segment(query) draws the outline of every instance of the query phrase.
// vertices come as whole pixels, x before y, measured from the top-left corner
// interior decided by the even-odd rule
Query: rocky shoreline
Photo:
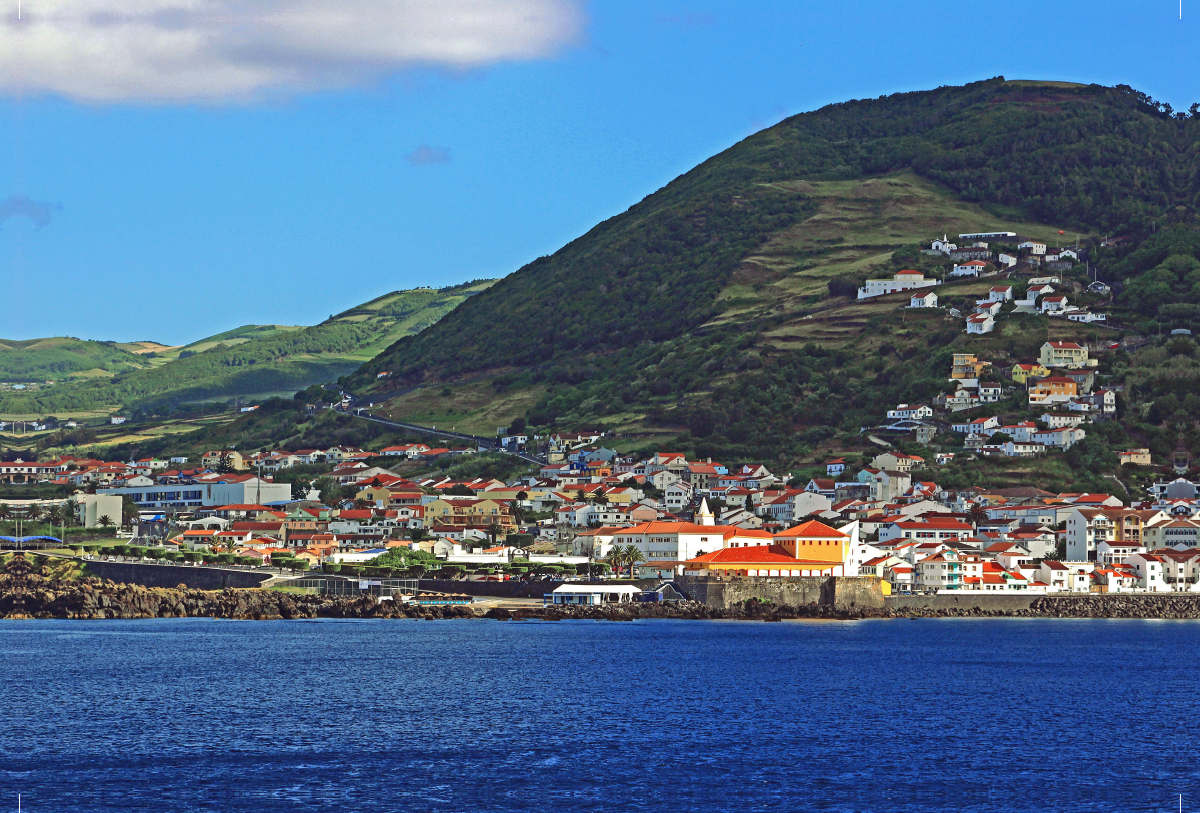
[[[468,605],[420,606],[377,600],[373,597],[341,598],[254,589],[203,590],[184,588],[154,588],[68,575],[18,554],[11,556],[0,571],[0,619],[99,619],[202,618],[253,620],[333,618],[338,619],[449,619],[634,621],[644,619],[780,621],[802,619],[842,620],[940,618],[1061,618],[1200,619],[1200,595],[1126,594],[1034,598],[1028,609],[984,610],[972,607],[934,608],[839,608],[827,605],[785,606],[750,600],[725,610],[687,601],[662,604],[579,606],[486,610]]]

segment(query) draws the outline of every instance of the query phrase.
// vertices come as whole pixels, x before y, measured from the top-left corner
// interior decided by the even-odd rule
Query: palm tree
[[[624,548],[618,545],[614,545],[609,551],[604,560],[615,572],[619,572],[619,569],[623,563]]]
[[[641,551],[636,546],[631,544],[625,547],[623,558],[629,567],[629,572],[631,579],[634,575],[634,568],[639,563],[645,561],[645,557]]]
[[[487,526],[485,530],[488,535],[491,545],[491,547],[495,547],[498,535],[503,532],[503,528],[499,525],[493,522]]]
[[[107,515],[102,515],[98,520],[98,524],[102,527],[106,528],[110,527],[114,524],[112,519]]]
[[[980,524],[988,519],[986,506],[981,502],[975,502],[971,507],[968,512],[972,524],[977,531]]]
[[[68,525],[74,525],[77,520],[79,504],[76,498],[72,497],[66,500],[62,507],[64,523]]]

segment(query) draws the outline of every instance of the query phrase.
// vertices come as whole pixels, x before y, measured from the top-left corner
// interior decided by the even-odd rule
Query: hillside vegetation
[[[189,345],[140,354],[118,349],[108,343],[53,339],[29,343],[20,351],[21,364],[38,374],[37,381],[57,376],[61,383],[32,392],[0,391],[0,414],[44,414],[120,408],[141,413],[163,411],[183,402],[279,393],[290,394],[314,384],[331,381],[355,369],[397,339],[432,325],[468,298],[492,285],[492,281],[480,281],[444,289],[418,289],[391,293],[311,327],[251,325],[220,333]],[[90,375],[77,381],[53,372],[70,361],[75,367],[61,372]],[[0,349],[0,366],[9,354]]]
[[[878,421],[896,402],[928,399],[945,390],[950,353],[985,348],[998,364],[1030,360],[1046,337],[1103,343],[1098,328],[1036,316],[1004,318],[990,337],[965,337],[962,320],[943,310],[905,312],[906,295],[861,302],[847,296],[866,276],[888,276],[907,267],[943,273],[917,246],[945,233],[1006,230],[1049,242],[1081,240],[1117,294],[1110,308],[1132,335],[1200,323],[1200,256],[1195,217],[1200,184],[1196,169],[1200,122],[1130,89],[998,80],[846,103],[792,117],[737,144],[559,250],[524,267],[417,336],[403,338],[341,383],[394,415],[488,432],[520,416],[537,428],[605,425],[626,435],[628,445],[659,439],[697,452],[796,463]],[[1103,357],[1103,380],[1119,383],[1140,360],[1120,352]],[[968,304],[988,287],[977,281],[943,286],[938,293]],[[1122,442],[1173,437],[1177,426],[1148,421]],[[1141,415],[1162,389],[1139,387],[1129,414]],[[1080,266],[1068,284],[1083,290],[1088,270]],[[1123,240],[1100,247],[1106,235]]]

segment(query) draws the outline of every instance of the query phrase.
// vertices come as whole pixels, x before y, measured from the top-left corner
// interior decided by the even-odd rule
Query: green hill
[[[44,381],[54,373],[59,382],[30,391],[0,390],[0,413],[30,415],[119,408],[147,412],[160,411],[180,402],[295,392],[314,384],[328,382],[352,371],[398,339],[433,324],[476,293],[487,289],[493,281],[479,281],[443,289],[417,289],[393,292],[311,327],[249,325],[221,333],[182,347],[134,347],[140,354],[104,342],[52,339],[20,344],[19,353],[7,353],[0,347],[0,371],[7,370],[5,359],[16,356],[11,369],[29,368],[39,374],[31,380]]]
[[[131,346],[107,342],[83,341],[66,336],[22,341],[0,340],[0,381],[19,384],[64,379],[74,375],[94,374],[109,375],[144,367],[146,363],[142,357],[131,350]]]
[[[1164,328],[1157,306],[1177,302],[1166,328],[1200,320],[1200,285],[1191,288],[1200,175],[1195,169],[1200,122],[1130,89],[996,79],[968,85],[839,104],[788,119],[724,151],[556,252],[522,268],[418,335],[405,337],[342,382],[353,392],[388,402],[390,414],[488,431],[519,417],[538,427],[605,425],[627,435],[627,446],[660,437],[696,451],[799,466],[833,444],[859,449],[858,428],[877,424],[895,402],[927,400],[946,389],[949,355],[959,349],[988,351],[998,366],[1028,357],[1046,337],[1102,342],[1104,329],[1036,316],[1004,318],[990,337],[965,337],[962,320],[943,310],[905,312],[899,294],[861,303],[845,295],[864,279],[911,267],[942,274],[947,263],[920,253],[917,245],[945,233],[1004,230],[1043,240],[1082,241],[1103,278],[1126,289],[1108,308],[1134,332]],[[1174,443],[1176,424],[1146,420],[1113,442]],[[938,293],[965,307],[988,287],[978,282],[943,286]],[[1122,382],[1139,357],[1104,357],[1102,381]],[[1148,417],[1156,392],[1135,393],[1127,414]],[[1086,270],[1081,266],[1066,284],[1083,288]],[[1180,351],[1171,363],[1182,369],[1192,354]],[[1100,246],[1102,236],[1125,238],[1114,246]],[[1108,429],[1094,431],[1100,445]]]

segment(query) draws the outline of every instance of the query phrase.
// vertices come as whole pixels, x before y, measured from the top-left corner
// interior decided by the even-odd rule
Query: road
[[[514,456],[532,464],[541,466],[543,462],[530,455],[505,449],[499,445],[496,438],[488,438],[452,431],[438,430],[434,428],[409,423],[393,421],[381,418],[370,413],[361,408],[339,408],[338,411],[352,417],[356,417],[391,427],[421,433],[473,442],[479,447],[491,451],[496,451]]]

